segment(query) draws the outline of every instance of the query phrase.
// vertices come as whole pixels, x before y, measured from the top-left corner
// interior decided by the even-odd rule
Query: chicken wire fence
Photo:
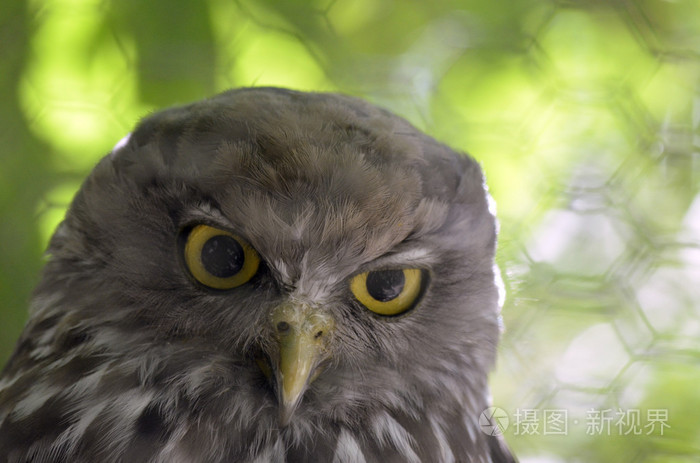
[[[266,85],[350,93],[387,107],[447,144],[470,153],[483,164],[499,213],[501,228],[498,258],[508,292],[503,311],[505,329],[492,382],[494,408],[484,412],[484,432],[502,433],[522,461],[611,461],[680,462],[700,460],[700,250],[700,3],[693,0],[530,1],[526,0],[420,2],[380,0],[293,1],[115,2],[92,0],[7,1],[0,11],[2,23],[0,137],[4,149],[0,160],[1,268],[0,361],[6,361],[26,317],[26,301],[38,275],[41,251],[81,181],[93,164],[144,115],[157,108],[192,101],[233,86]]]

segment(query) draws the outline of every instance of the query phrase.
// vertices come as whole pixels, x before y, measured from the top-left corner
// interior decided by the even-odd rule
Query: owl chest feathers
[[[261,377],[246,366],[221,356],[211,356],[204,362],[184,350],[169,352],[167,345],[136,358],[103,358],[97,363],[95,351],[102,351],[90,340],[78,340],[72,354],[56,359],[37,346],[26,354],[34,359],[36,370],[50,371],[51,375],[41,375],[26,371],[7,376],[0,383],[0,398],[16,403],[9,414],[5,408],[0,415],[0,451],[17,461],[28,456],[36,462],[72,461],[230,462],[310,462],[323,461],[343,463],[378,462],[494,462],[488,449],[487,436],[479,431],[473,417],[485,401],[470,402],[467,394],[459,394],[449,381],[458,382],[464,379],[445,377],[444,394],[439,406],[418,395],[405,393],[399,376],[380,393],[366,394],[373,386],[363,385],[363,378],[338,378],[337,384],[320,381],[314,384],[291,423],[283,428],[278,423],[274,396],[260,392]],[[105,329],[97,338],[106,343],[119,334]],[[121,342],[137,342],[138,338],[120,334]],[[57,334],[57,329],[46,329],[43,340]],[[340,382],[344,389],[338,392]]]

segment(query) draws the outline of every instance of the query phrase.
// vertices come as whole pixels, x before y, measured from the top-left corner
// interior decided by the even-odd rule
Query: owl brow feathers
[[[421,266],[426,267],[437,263],[437,258],[431,252],[431,248],[421,244],[420,238],[433,232],[443,226],[448,212],[448,205],[441,202],[426,199],[421,201],[417,207],[415,228],[409,232],[407,238],[396,244],[382,255],[363,265],[362,269],[389,267],[402,267]],[[250,241],[254,241],[254,237],[247,236],[241,227],[231,222],[219,209],[217,202],[209,199],[199,201],[192,207],[188,208],[177,217],[181,227],[190,224],[204,223],[217,226],[243,236]],[[309,217],[310,213],[303,213],[291,226],[282,221],[278,223],[281,232],[286,234],[297,240],[301,240],[301,236],[305,233],[305,228],[311,226]],[[286,264],[282,261],[275,261],[271,259],[267,263],[272,263],[281,275],[287,275],[284,281],[291,285],[286,269]]]

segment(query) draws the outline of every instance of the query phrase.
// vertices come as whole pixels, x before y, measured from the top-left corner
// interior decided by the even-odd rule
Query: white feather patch
[[[364,455],[356,439],[351,435],[347,429],[343,428],[339,435],[333,459],[333,463],[366,463]]]
[[[110,154],[110,158],[114,159],[118,154],[119,151],[125,147],[128,143],[130,139],[131,135],[131,133],[129,133],[117,142],[113,148]]]
[[[430,417],[429,420],[430,425],[438,443],[440,454],[440,461],[443,463],[455,463],[455,457],[452,451],[444,433],[441,426],[434,417]]]
[[[62,389],[52,386],[48,386],[41,383],[33,386],[24,398],[17,402],[13,411],[14,420],[20,420],[25,418],[41,408],[46,402],[48,400],[56,395]]]
[[[380,413],[375,416],[372,421],[372,429],[376,437],[381,444],[385,445],[389,444],[394,446],[405,458],[405,462],[411,462],[420,463],[420,459],[413,449],[414,439],[410,435],[396,420],[386,413]]]

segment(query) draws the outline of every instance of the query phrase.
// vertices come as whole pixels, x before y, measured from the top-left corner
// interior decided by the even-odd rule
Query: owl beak
[[[304,394],[309,385],[320,373],[319,365],[328,357],[327,350],[327,341],[331,334],[333,327],[332,319],[326,314],[317,309],[304,305],[284,305],[279,307],[273,312],[272,321],[275,330],[279,348],[278,361],[273,363],[277,394],[280,410],[280,426],[288,425]]]

